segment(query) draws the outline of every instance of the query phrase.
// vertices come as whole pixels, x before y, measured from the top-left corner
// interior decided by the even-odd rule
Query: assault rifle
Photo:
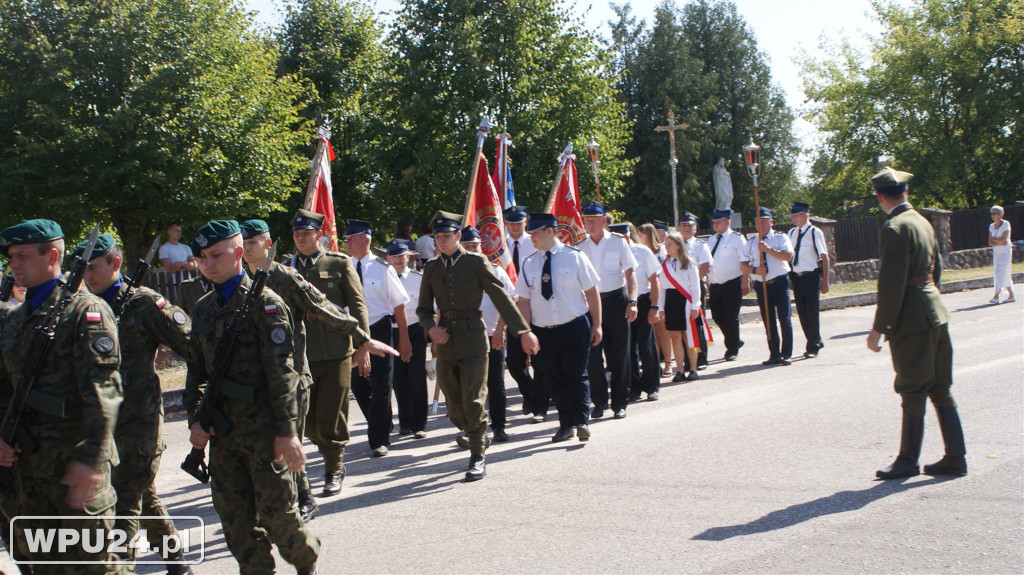
[[[71,264],[66,279],[58,280],[61,288],[57,302],[50,308],[43,323],[34,329],[27,357],[15,386],[13,395],[0,423],[0,438],[10,446],[19,445],[22,453],[31,454],[39,448],[38,443],[31,435],[21,421],[31,391],[44,366],[54,342],[56,327],[64,316],[80,289],[88,263],[98,238],[100,226],[96,225],[81,256],[77,256]],[[9,494],[14,493],[14,479],[13,468],[0,468],[0,489]],[[68,415],[67,406],[64,405],[64,417]]]
[[[272,246],[264,263],[253,275],[252,283],[241,305],[234,313],[230,320],[226,331],[218,343],[216,351],[214,368],[206,384],[206,388],[197,411],[197,420],[204,431],[209,432],[212,426],[219,435],[229,433],[232,427],[230,422],[218,408],[222,388],[227,373],[238,347],[239,340],[244,330],[244,325],[262,294],[268,277],[268,270],[274,259],[277,245],[276,241]],[[206,484],[209,480],[210,476],[205,459],[205,449],[193,448],[180,467],[199,481]]]
[[[124,279],[124,283],[128,285],[127,289],[118,294],[111,304],[115,317],[119,320],[127,305],[131,298],[142,284],[146,274],[150,268],[150,264],[159,247],[160,243],[161,237],[157,236],[146,256],[138,261],[134,270],[131,276]]]

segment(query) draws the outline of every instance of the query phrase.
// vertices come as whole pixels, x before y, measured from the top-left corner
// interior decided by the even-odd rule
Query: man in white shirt
[[[743,296],[749,293],[749,277],[741,270],[741,263],[746,247],[745,238],[730,228],[731,218],[731,210],[715,210],[713,216],[713,228],[716,234],[708,239],[713,259],[709,280],[708,305],[714,320],[722,332],[725,345],[725,359],[730,362],[737,359],[739,349],[744,343],[740,337],[740,327],[739,316]]]
[[[636,233],[635,227],[629,222],[609,226],[609,230],[624,236],[638,263],[635,273],[638,285],[638,316],[630,325],[630,363],[631,383],[629,401],[639,401],[642,393],[646,393],[649,401],[658,401],[660,386],[660,370],[654,333],[654,324],[658,322],[659,300],[659,278],[661,267],[656,257],[648,247],[632,240]]]
[[[590,395],[586,372],[591,349],[599,349],[602,337],[602,303],[598,288],[599,276],[588,258],[575,248],[566,246],[556,239],[557,220],[552,214],[530,214],[529,225],[532,241],[538,251],[524,261],[516,288],[519,309],[540,341],[540,351],[533,358],[549,382],[559,416],[559,429],[551,441],[559,442],[571,439],[574,428],[579,441],[587,441],[591,435],[589,427]]]
[[[172,272],[197,270],[197,264],[191,249],[188,245],[180,243],[180,239],[182,234],[182,226],[177,222],[173,222],[167,226],[168,242],[161,245],[158,251],[159,258],[164,269]]]
[[[387,258],[410,299],[405,305],[406,322],[411,349],[411,358],[408,362],[398,361],[393,364],[393,386],[398,409],[399,436],[412,435],[417,439],[427,438],[425,428],[428,417],[426,363],[426,338],[415,311],[418,301],[422,279],[422,273],[409,267],[411,253],[415,254],[404,240],[393,239],[386,247]],[[396,317],[392,324],[392,336],[395,341],[401,340]]]
[[[791,278],[794,298],[801,327],[806,339],[805,358],[815,358],[824,346],[820,333],[819,312],[820,295],[828,292],[829,255],[823,231],[809,223],[809,207],[807,203],[793,202],[790,215],[794,225],[788,232],[789,239],[794,248]]]
[[[591,350],[588,366],[588,370],[594,407],[591,417],[595,419],[601,418],[609,405],[608,381],[605,377],[604,364],[601,357],[602,347],[611,375],[611,408],[616,419],[626,418],[630,380],[629,357],[629,325],[637,316],[637,282],[633,272],[638,264],[624,237],[606,231],[606,217],[609,207],[599,202],[590,201],[581,210],[588,237],[577,247],[589,258],[599,277],[598,289],[601,293],[603,344]]]
[[[687,251],[698,265],[701,290],[700,297],[700,304],[702,308],[707,308],[707,277],[710,272],[713,261],[713,257],[706,242],[695,237],[697,230],[697,217],[689,212],[685,212],[680,218],[678,229],[684,240]],[[696,320],[698,330],[700,346],[696,369],[701,370],[706,369],[708,364],[707,353],[707,340],[703,326],[704,318],[699,316]],[[688,369],[689,358],[684,363]]]
[[[537,366],[533,365],[535,375],[531,375],[527,363],[527,357],[518,343],[507,346],[506,365],[520,392],[523,403],[522,408],[524,415],[533,414],[533,422],[538,423],[544,422],[550,401],[550,392],[544,384],[544,379],[537,372]],[[527,208],[520,206],[512,206],[503,212],[508,233],[506,240],[518,278],[521,268],[522,262],[536,251],[530,238],[530,234],[525,232],[527,217]]]
[[[409,362],[413,354],[408,333],[408,315],[404,309],[410,299],[394,269],[388,262],[369,253],[373,228],[369,222],[358,220],[347,220],[345,235],[346,250],[355,262],[355,269],[362,285],[372,339],[394,346],[392,330],[392,317],[397,325],[398,331],[397,348],[402,362]],[[393,415],[391,401],[391,357],[375,357],[371,357],[371,370],[368,377],[361,376],[356,369],[352,373],[352,391],[367,422],[367,436],[373,456],[380,457],[388,454]]]
[[[772,229],[773,221],[773,213],[769,209],[762,207],[759,214],[758,223],[759,234],[748,241],[746,250],[741,260],[741,269],[748,274],[753,282],[763,321],[770,331],[769,343],[770,357],[761,364],[768,366],[779,365],[791,365],[792,347],[793,347],[788,275],[790,268],[789,262],[793,259],[792,247],[787,236]],[[781,344],[779,333],[781,328]]]

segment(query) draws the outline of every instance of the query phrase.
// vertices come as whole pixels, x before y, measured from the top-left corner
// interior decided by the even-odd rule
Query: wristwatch
[[[657,305],[653,305],[649,307],[651,311],[656,311],[660,310],[660,307]]]
[[[637,303],[638,303],[636,299],[632,299],[627,302],[630,304],[637,305]]]

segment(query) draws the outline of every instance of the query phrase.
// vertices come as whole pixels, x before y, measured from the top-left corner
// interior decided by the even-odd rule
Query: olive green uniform
[[[152,546],[158,546],[166,537],[176,533],[173,522],[166,518],[167,510],[156,494],[155,481],[165,444],[162,438],[162,426],[164,414],[161,385],[154,364],[159,345],[163,344],[183,357],[187,356],[191,322],[183,310],[169,303],[159,293],[142,286],[129,299],[119,320],[118,327],[122,361],[120,369],[124,391],[124,398],[113,435],[122,461],[113,471],[112,482],[117,495],[117,516],[159,516],[165,519],[142,519],[141,524]],[[139,528],[140,520],[119,519],[116,524],[131,540]],[[125,282],[120,289],[120,295],[130,288]]]
[[[957,407],[950,390],[952,383],[952,348],[948,331],[949,314],[942,302],[938,286],[942,271],[941,253],[932,227],[925,218],[906,203],[893,209],[879,234],[880,268],[878,282],[878,300],[873,329],[886,336],[890,345],[892,360],[896,375],[894,385],[896,393],[901,395],[905,411],[915,416],[924,416],[927,398],[931,399],[936,408]],[[931,278],[923,281],[930,274]]]
[[[299,429],[300,433],[305,429],[306,413],[308,406],[309,389],[313,381],[306,358],[307,338],[303,317],[314,316],[318,321],[334,328],[351,337],[353,347],[359,347],[369,339],[369,334],[363,332],[357,319],[333,305],[323,293],[294,270],[274,261],[268,271],[267,287],[283,298],[291,313],[291,317],[295,350],[293,356],[296,372],[300,374],[300,392]],[[308,492],[310,488],[305,470],[296,476],[299,493]]]
[[[214,507],[220,517],[227,545],[244,573],[271,573],[275,565],[264,529],[277,544],[283,559],[301,569],[306,569],[315,564],[320,544],[307,530],[299,515],[294,478],[282,461],[277,463],[274,449],[275,437],[298,436],[298,373],[294,370],[292,320],[284,301],[268,288],[257,301],[247,320],[238,344],[238,350],[227,370],[220,397],[213,398],[214,404],[232,425],[229,431],[215,429],[210,442],[210,469]],[[245,275],[227,302],[216,289],[196,302],[188,356],[188,372],[183,400],[190,428],[197,420],[199,407],[209,376],[215,368],[218,345],[252,283]]]
[[[103,539],[112,527],[116,495],[110,483],[110,467],[117,464],[117,454],[112,435],[122,397],[121,381],[118,369],[120,358],[116,322],[108,304],[81,288],[56,327],[53,346],[33,387],[21,422],[39,446],[34,453],[22,452],[13,470],[18,485],[17,510],[21,515],[87,517],[92,519],[69,521],[55,525],[53,520],[18,520],[21,529],[62,527],[102,531]],[[0,370],[0,411],[5,410],[12,396],[25,360],[29,356],[33,330],[44,321],[49,309],[56,303],[60,289],[56,288],[34,312],[27,304],[17,307],[0,320],[0,348],[3,364]],[[102,477],[95,496],[85,504],[85,511],[68,508],[65,502],[67,488],[60,483],[67,465],[77,461],[102,472]],[[104,550],[90,555],[80,548],[70,553],[58,554],[55,547],[54,552],[32,554],[31,559],[44,561],[69,560],[94,561],[116,559]],[[111,565],[36,565],[35,572],[119,572],[119,567]],[[63,417],[63,405],[67,406],[68,418]]]
[[[182,282],[178,285],[178,292],[174,304],[191,317],[196,302],[204,295],[209,292],[212,287],[210,282],[200,275],[196,276]]]
[[[485,434],[487,423],[485,404],[487,392],[486,382],[490,342],[481,316],[452,319],[445,317],[446,312],[470,312],[480,310],[482,295],[487,294],[507,324],[510,334],[517,340],[530,329],[484,255],[467,252],[460,246],[453,256],[454,264],[448,264],[449,258],[442,256],[425,263],[417,310],[419,323],[428,334],[432,327],[439,326],[448,329],[449,342],[437,346],[437,379],[445,396],[448,417],[456,427],[468,435],[473,456],[483,456],[485,449]],[[435,319],[434,305],[435,301],[441,316]]]
[[[348,423],[352,365],[351,358],[356,347],[351,335],[322,319],[315,313],[306,313],[304,320],[306,331],[306,355],[313,382],[309,405],[310,414],[305,423],[305,435],[316,445],[323,456],[325,475],[329,476],[341,473],[344,448],[350,440]],[[295,255],[292,260],[292,267],[311,284],[324,294],[327,300],[340,308],[347,308],[350,315],[358,320],[360,328],[365,335],[369,333],[368,317],[359,278],[349,257],[338,252],[318,252],[310,256]]]

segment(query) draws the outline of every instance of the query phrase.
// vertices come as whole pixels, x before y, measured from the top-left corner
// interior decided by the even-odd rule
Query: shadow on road
[[[986,303],[982,304],[968,307],[959,308],[951,311],[953,313],[968,312],[993,307],[998,304]]]
[[[834,335],[829,337],[830,340],[835,339],[843,339],[855,337],[861,337],[866,336],[870,333],[869,329],[868,331],[860,331]]]
[[[774,511],[749,523],[710,528],[692,538],[692,540],[715,541],[723,541],[731,538],[757,534],[787,528],[821,516],[858,510],[879,499],[911,489],[937,484],[952,479],[932,477],[922,481],[907,482],[903,481],[879,481],[871,488],[859,491],[843,491],[812,501],[796,504],[781,510]]]

